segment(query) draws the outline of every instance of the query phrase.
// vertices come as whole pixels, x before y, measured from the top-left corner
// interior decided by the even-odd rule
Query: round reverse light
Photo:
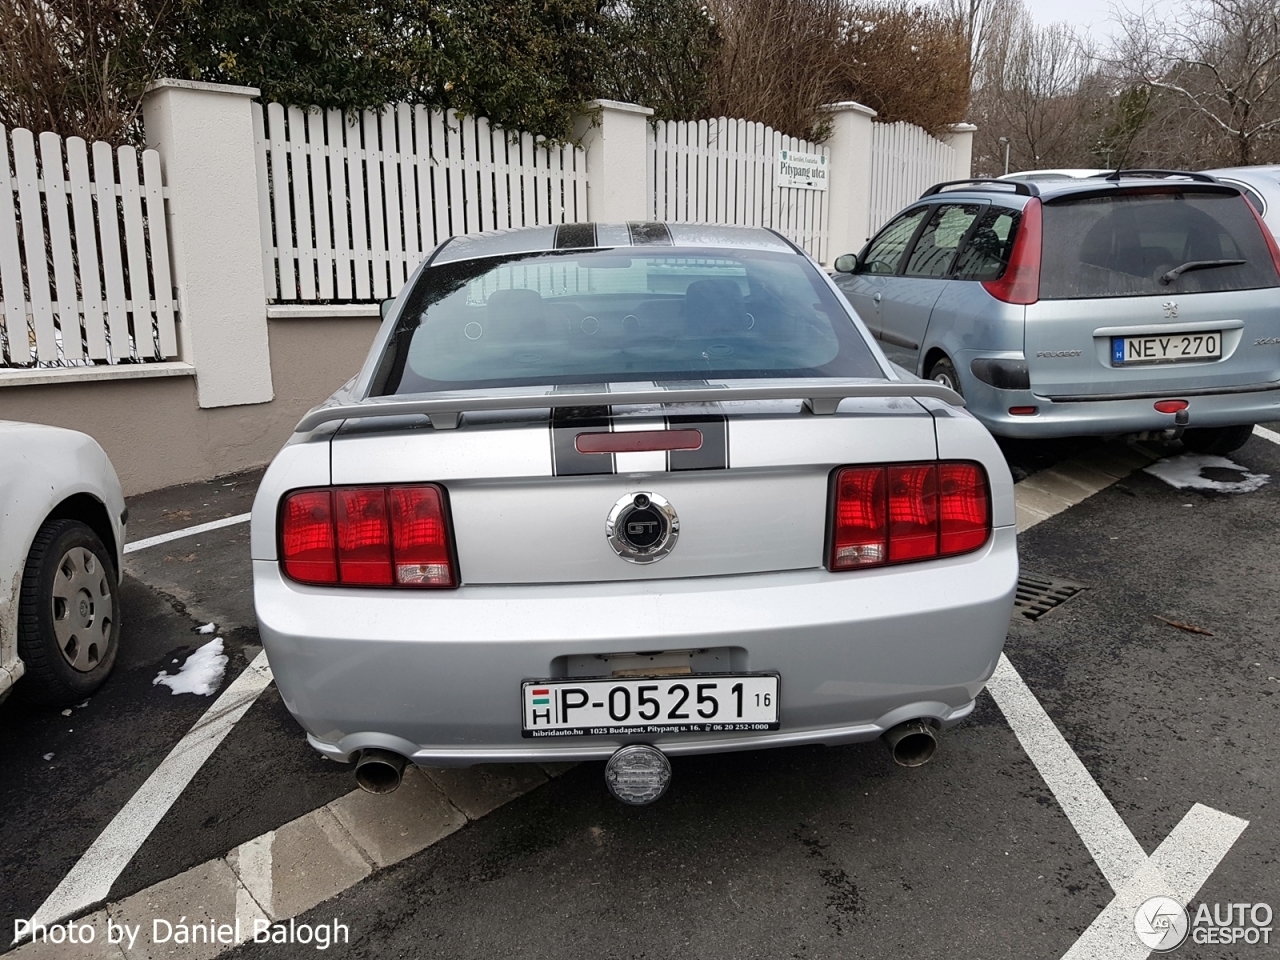
[[[672,774],[669,762],[663,753],[652,746],[638,744],[624,747],[615,752],[607,763],[605,771],[606,785],[613,796],[622,802],[632,805],[643,805],[655,802],[664,794],[670,783]]]

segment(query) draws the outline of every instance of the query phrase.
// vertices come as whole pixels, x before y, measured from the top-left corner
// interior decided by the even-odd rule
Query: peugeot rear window
[[[1157,191],[1139,190],[1044,204],[1043,213],[1043,246],[1040,287],[1040,299],[1075,299],[1180,294],[1275,287],[1280,283],[1264,238],[1247,202],[1238,194],[1163,188]]]
[[[734,249],[665,249],[661,251],[571,251],[463,261],[431,267],[422,273],[398,322],[372,389],[375,395],[410,394],[448,389],[634,381],[795,377],[884,377],[883,373],[851,319],[815,269],[798,255]]]

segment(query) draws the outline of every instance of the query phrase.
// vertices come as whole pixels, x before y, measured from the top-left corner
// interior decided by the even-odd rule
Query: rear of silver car
[[[932,194],[888,225],[841,284],[857,308],[875,313],[873,327],[894,359],[929,377],[956,379],[974,413],[997,435],[1024,437],[1161,432],[1189,428],[1188,441],[1212,441],[1210,431],[1248,437],[1248,425],[1280,416],[1280,252],[1267,229],[1235,187],[1186,177],[1156,181],[1133,178],[1028,184],[964,184]],[[894,223],[910,224],[913,211],[918,225],[907,240],[891,245]]]
[[[398,331],[421,337],[446,307],[428,306],[412,324],[412,293],[391,317],[361,380],[306,419],[264,478],[252,516],[255,595],[260,630],[283,698],[317,750],[338,760],[381,749],[423,765],[604,758],[635,742],[678,754],[871,739],[908,720],[945,728],[966,716],[1000,655],[1017,575],[1012,485],[1003,457],[983,427],[935,386],[899,381],[810,261],[765,233],[746,235],[764,250],[758,263],[721,239],[715,248],[684,246],[675,227],[673,249],[643,262],[635,250],[580,255],[599,274],[561,277],[537,299],[482,290],[483,270],[459,282],[473,291],[449,321],[466,338],[505,334],[512,300],[523,299],[519,323],[535,324],[473,368],[485,378],[564,343],[594,351],[605,333],[619,344],[606,363],[649,363],[694,349],[690,327],[703,324],[696,350],[710,376],[620,379],[614,366],[606,382],[498,385],[363,395],[394,360]],[[293,547],[280,507],[301,491],[349,512],[363,491],[388,506],[396,568],[382,584],[300,582],[285,556]],[[782,318],[847,325],[841,350],[871,359],[866,376],[824,379],[820,367],[775,378],[734,376],[727,356],[747,356]],[[843,476],[870,478],[902,515],[886,514],[888,544],[844,546],[832,509]],[[425,489],[448,539],[438,554],[413,558],[408,576],[439,581],[401,583],[397,503]],[[981,479],[982,524],[947,547],[951,474]],[[778,307],[790,258],[817,285]],[[637,328],[678,320],[684,332],[652,349]],[[443,351],[472,349],[436,342],[432,352],[399,360],[424,375]],[[926,483],[932,519],[911,516],[909,482]],[[642,267],[643,298],[608,311]],[[726,285],[695,286],[740,277],[743,302]],[[723,300],[689,309],[706,291],[715,291]],[[335,519],[338,566],[347,535]]]

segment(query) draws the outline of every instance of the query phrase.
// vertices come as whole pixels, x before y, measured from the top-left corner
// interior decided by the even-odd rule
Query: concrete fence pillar
[[[969,123],[959,123],[951,126],[948,133],[942,137],[943,141],[953,148],[955,155],[955,163],[951,178],[957,180],[972,177],[972,162],[973,136],[977,129],[976,125]]]
[[[580,118],[574,131],[586,152],[588,208],[591,219],[600,222],[644,221],[650,218],[647,154],[649,147],[649,119],[655,111],[640,105],[600,99],[591,102],[589,111]]]
[[[151,85],[142,102],[146,143],[158,151],[169,196],[167,208],[174,278],[178,290],[180,311],[179,338],[182,359],[196,366],[198,403],[203,408],[267,402],[273,399],[259,215],[251,99],[259,95],[258,89],[162,78]]]
[[[858,253],[869,236],[872,141],[872,123],[877,111],[855,102],[847,101],[824,106],[831,116],[832,132],[826,143],[830,153],[829,198],[829,260],[833,263],[835,258],[847,253]]]

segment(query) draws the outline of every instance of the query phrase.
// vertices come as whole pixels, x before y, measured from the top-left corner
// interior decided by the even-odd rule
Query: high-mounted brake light
[[[982,285],[988,293],[1000,301],[1012,304],[1025,305],[1037,302],[1039,295],[1040,272],[1042,251],[1042,204],[1038,198],[1031,198],[1023,209],[1008,264],[1002,276],[996,280],[982,281]]]
[[[987,542],[992,528],[987,478],[981,465],[969,462],[933,462],[929,463],[847,467],[836,471],[828,567],[834,571],[960,555],[977,549]]]
[[[296,491],[284,497],[280,512],[280,555],[284,574],[295,581],[311,584],[386,587],[445,588],[457,586],[451,538],[441,489],[435,485],[378,487],[342,487]]]

